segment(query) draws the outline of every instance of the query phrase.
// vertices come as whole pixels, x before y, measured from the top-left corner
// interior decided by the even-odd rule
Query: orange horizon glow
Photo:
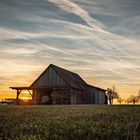
[[[79,74],[86,82],[92,85],[106,89],[108,88],[112,88],[113,84],[115,86],[119,94],[122,98],[126,99],[130,96],[132,95],[136,95],[138,93],[139,89],[139,87],[137,87],[123,86],[116,82],[108,81],[105,82],[102,80],[95,79],[97,80],[91,79],[93,80],[86,78],[86,77],[85,73],[83,76],[82,74],[83,73]],[[2,90],[0,92],[0,100],[1,100],[5,98],[15,98],[16,96],[16,90],[9,89],[9,88],[11,85],[18,86],[27,86],[31,85],[31,84],[35,79],[36,78],[39,76],[42,71],[42,70],[35,74],[30,74],[29,72],[26,76],[27,77],[29,78],[23,78],[25,77],[23,74],[22,77],[22,83],[18,83],[21,81],[19,80],[18,82],[18,78],[16,79],[11,79],[11,81],[9,81],[6,85],[2,86],[1,87]],[[22,91],[22,92],[19,97],[19,98],[23,98],[26,99],[26,98],[30,99],[31,97],[29,93],[27,92],[29,91]],[[16,73],[13,73],[13,75],[15,74],[16,76]],[[14,84],[9,84],[12,82]]]
[[[132,87],[131,89],[126,88],[126,89],[123,87],[119,87],[119,85],[117,85],[116,88],[119,93],[120,97],[126,100],[126,99],[132,95],[137,95],[138,91],[138,89],[135,89],[135,91]],[[0,96],[0,100],[7,98],[16,98],[16,90],[12,90],[8,88],[7,87],[7,91],[4,92],[6,93],[2,96]],[[19,96],[19,99],[28,100],[32,99],[31,95],[27,92],[29,91],[22,91]],[[97,81],[93,83],[97,83],[96,84],[96,86],[106,89],[109,87],[110,89],[112,86],[112,84],[109,85],[108,83],[105,87],[105,84],[103,88],[102,85],[102,83],[98,82],[100,81]],[[84,80],[93,85],[95,85],[95,84],[91,83],[93,81],[87,80],[89,79],[85,80],[84,78]],[[115,100],[114,100],[114,104],[120,104]],[[26,86],[30,85],[31,83],[30,84],[26,84]],[[124,104],[124,103],[126,104],[125,102],[121,103]],[[23,86],[21,85],[19,85],[19,86]],[[132,91],[134,92],[129,92]],[[125,94],[128,93],[130,94]],[[37,77],[36,75],[35,77]],[[29,81],[31,81],[30,79]],[[16,85],[16,83],[14,84]],[[17,84],[18,86],[18,82]],[[3,88],[5,88],[4,86]]]
[[[18,99],[27,100],[31,100],[32,98],[27,97],[23,96],[25,97],[21,97]]]
[[[5,98],[16,98],[16,90],[9,89],[10,86],[27,86],[31,85],[31,84],[42,72],[42,71],[47,68],[42,68],[42,70],[38,70],[41,68],[39,68],[38,67],[37,72],[29,72],[27,73],[25,69],[25,71],[20,78],[15,79],[14,76],[18,75],[19,73],[13,71],[13,73],[11,74],[13,78],[9,81],[4,84],[6,85],[1,86],[0,96],[0,100],[4,99]],[[139,87],[138,86],[136,87],[132,86],[122,85],[119,83],[115,81],[107,81],[96,79],[91,79],[85,76],[89,74],[81,73],[79,71],[79,75],[88,83],[95,86],[106,89],[108,88],[112,88],[113,84],[115,86],[121,98],[126,99],[132,95],[137,95],[138,91],[139,91]],[[29,91],[22,91],[19,97],[20,98],[27,99],[31,99],[31,95],[27,92]],[[20,80],[18,82],[18,79],[22,79],[22,83]],[[62,66],[66,69],[68,69],[64,67],[65,66]],[[71,70],[74,71],[76,70]],[[77,69],[79,69],[78,67]]]

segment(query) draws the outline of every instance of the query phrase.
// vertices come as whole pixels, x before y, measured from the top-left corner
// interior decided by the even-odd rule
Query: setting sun
[[[33,98],[25,97],[24,97],[19,98],[25,101],[32,99]]]

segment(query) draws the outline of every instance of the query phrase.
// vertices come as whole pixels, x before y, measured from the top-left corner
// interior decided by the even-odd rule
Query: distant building
[[[46,70],[28,87],[9,87],[16,90],[17,92],[17,104],[18,102],[18,97],[22,90],[28,90],[30,94],[32,97],[33,104],[80,104],[107,104],[107,98],[105,92],[106,90],[93,86],[89,85],[77,74],[59,67],[52,64],[50,64]]]

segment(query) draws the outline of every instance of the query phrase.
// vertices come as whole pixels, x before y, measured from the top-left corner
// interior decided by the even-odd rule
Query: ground
[[[42,106],[44,105],[38,106],[22,106],[10,105],[8,106],[0,106],[0,140],[6,139],[29,140],[48,140],[46,139],[53,140],[93,140],[91,139],[110,140],[115,139],[140,140],[140,106],[118,106],[96,105],[58,105],[56,106],[52,105]]]

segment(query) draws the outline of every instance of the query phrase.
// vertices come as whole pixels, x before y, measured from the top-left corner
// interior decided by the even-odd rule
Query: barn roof
[[[60,77],[67,83],[70,87],[79,89],[84,90],[86,85],[87,85],[85,81],[77,74],[73,72],[67,70],[52,64],[50,64],[46,70],[32,83],[30,87],[33,87],[35,83],[35,81],[36,83],[38,79],[42,76],[43,76],[43,75],[49,68],[49,67],[53,68]]]
[[[107,91],[105,89],[101,88],[91,85],[88,84],[88,87],[93,88],[104,91]]]
[[[105,91],[105,90],[94,86],[88,85],[78,74],[67,70],[52,64],[50,64],[46,70],[32,83],[30,87],[34,87],[34,85],[40,77],[42,77],[45,72],[49,69],[49,67],[53,68],[60,77],[67,83],[70,87],[82,90],[85,90],[85,88],[90,87],[91,87]]]
[[[80,89],[84,90],[86,85],[86,83],[78,74],[67,70],[54,65],[51,66],[55,69],[55,70],[66,82],[67,83],[71,86],[71,87]]]

